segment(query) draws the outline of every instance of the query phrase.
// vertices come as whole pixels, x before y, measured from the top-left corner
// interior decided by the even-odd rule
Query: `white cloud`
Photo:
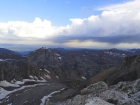
[[[11,37],[27,37],[40,38],[51,37],[52,34],[53,36],[54,28],[52,26],[50,21],[46,20],[43,21],[39,18],[35,18],[34,22],[33,23],[29,23],[22,21],[10,21],[6,23],[0,23],[0,34],[1,36],[6,35],[6,36],[9,35],[9,36],[14,35]]]
[[[71,23],[69,25],[61,27],[52,26],[51,21],[47,20],[43,20],[43,21],[39,18],[35,18],[35,19],[32,23],[28,23],[23,21],[10,21],[6,23],[4,23],[0,22],[0,34],[1,42],[11,42],[17,43],[16,42],[21,44],[26,42],[28,44],[35,43],[33,38],[37,39],[36,38],[38,39],[36,43],[41,44],[58,44],[50,41],[48,43],[46,40],[44,41],[41,39],[48,39],[58,37],[61,35],[72,37],[78,36],[79,37],[88,37],[105,36],[126,35],[140,35],[140,0],[134,0],[129,2],[121,4],[113,5],[101,8],[98,9],[102,11],[102,13],[98,15],[93,15],[87,18],[82,19],[78,18],[70,19]],[[95,47],[97,46],[102,47],[106,47],[110,45],[108,43],[104,43],[89,41],[90,40],[81,42],[74,40],[76,41],[68,42],[61,45],[72,47],[77,46],[79,45],[77,44],[81,44],[81,46],[88,47]],[[129,44],[127,43],[119,44],[115,46],[117,47],[126,46]],[[131,47],[138,45],[139,44],[135,44]],[[12,39],[9,41],[10,37]]]
[[[137,11],[139,11],[140,7],[140,0],[134,0],[121,4],[111,5],[106,7],[100,8],[99,9],[99,10],[103,10],[104,12],[104,10],[111,11],[134,11],[132,12]]]
[[[59,31],[63,35],[69,35],[84,36],[91,36],[89,37],[96,36],[107,36],[124,35],[135,35],[140,34],[140,0],[136,0],[122,4],[113,5],[106,7],[98,9],[103,11],[102,12],[100,15],[93,15],[87,18],[82,19],[80,18],[70,19],[71,23],[72,24],[68,25]]]

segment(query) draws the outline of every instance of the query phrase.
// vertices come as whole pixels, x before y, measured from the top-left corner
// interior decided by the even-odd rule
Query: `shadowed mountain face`
[[[63,78],[72,79],[82,79],[82,77],[90,78],[92,76],[96,74],[105,69],[116,66],[120,65],[125,54],[117,53],[118,52],[113,53],[111,52],[107,52],[107,50],[103,51],[91,51],[87,50],[73,51],[61,52],[55,49],[48,49],[42,48],[33,52],[27,57],[28,59],[29,64],[34,65],[41,69],[53,69],[55,73],[61,77],[62,74],[63,76]]]
[[[117,71],[110,79],[114,79],[113,80],[111,84],[115,84],[119,82],[120,81],[130,81],[140,78],[140,55],[136,55],[138,56],[125,57],[122,65]]]
[[[140,78],[140,55],[135,55],[133,56],[125,57],[121,66],[117,68],[112,68],[105,70],[102,72],[93,77],[88,81],[87,85],[101,81],[105,81],[108,85],[113,85],[121,81],[130,81],[135,80],[139,78]]]
[[[11,59],[18,60],[23,59],[23,57],[17,54],[13,51],[7,49],[1,48],[0,49],[0,59],[2,60],[3,58],[3,60],[7,59]]]
[[[5,80],[10,81],[15,79],[16,80],[22,80],[24,78],[28,78],[28,64],[26,59],[22,59],[20,60],[12,60],[0,61],[0,81]]]
[[[28,68],[28,64],[26,58],[23,57],[17,54],[13,51],[1,48],[0,49],[0,81],[5,80],[10,81],[14,79],[18,80],[22,80],[22,78],[26,78],[28,77],[27,72]]]

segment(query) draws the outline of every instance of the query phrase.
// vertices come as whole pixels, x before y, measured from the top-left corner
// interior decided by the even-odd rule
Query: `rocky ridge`
[[[138,80],[126,82],[119,82],[118,84],[110,86],[110,88],[105,82],[101,81],[97,83],[91,85],[87,87],[82,90],[81,89],[81,94],[76,96],[73,98],[66,101],[62,103],[58,103],[55,105],[140,105],[140,79],[138,79]]]
[[[125,57],[122,64],[119,68],[111,68],[107,69],[102,72],[101,72],[90,79],[87,84],[88,85],[101,81],[102,81],[106,82],[109,86],[112,85],[116,84],[121,81],[132,81],[140,78],[140,55],[135,55],[133,56]]]
[[[122,64],[120,63],[122,62],[124,57],[137,54],[140,51],[133,49],[128,51],[115,49],[103,50],[89,50],[87,49],[75,50],[55,49],[49,49],[45,48],[41,48],[36,50],[31,53],[25,57],[22,56],[17,54],[13,51],[8,50],[6,49],[0,48],[0,74],[1,72],[0,80],[6,80],[10,82],[10,81],[16,79],[14,80],[31,79],[38,80],[57,81],[61,81],[65,82],[63,80],[69,81],[78,80],[82,81],[90,78],[104,70],[113,67],[117,67]],[[12,76],[7,76],[7,75],[11,75]]]

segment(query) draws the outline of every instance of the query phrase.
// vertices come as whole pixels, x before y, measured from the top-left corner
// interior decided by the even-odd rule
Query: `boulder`
[[[113,90],[108,90],[101,92],[99,97],[104,100],[108,101],[108,102],[116,104],[120,97],[128,97],[128,95],[122,92]]]
[[[85,101],[87,98],[87,96],[85,95],[78,95],[73,98],[68,100],[61,105],[85,105]]]
[[[98,97],[91,97],[89,98],[85,95],[78,95],[72,99],[67,100],[67,101],[60,105],[115,105],[110,103],[109,103],[103,100]]]
[[[140,105],[140,90],[139,92],[140,86],[140,79],[137,79],[139,80],[128,82],[120,82],[117,84],[110,87],[105,83],[103,82],[102,81],[94,84],[92,84],[86,88],[84,88],[81,92],[82,95],[78,95],[73,98],[68,100],[62,104],[60,105]]]
[[[110,103],[109,103],[103,100],[98,97],[90,97],[92,98],[88,98],[86,101],[85,99],[85,105],[115,105]],[[76,105],[76,104],[75,103],[75,105]]]
[[[104,90],[108,89],[108,85],[104,82],[102,81],[94,84],[92,84],[86,88],[85,87],[82,91],[81,89],[81,94],[83,95],[91,93],[96,94],[97,94]]]

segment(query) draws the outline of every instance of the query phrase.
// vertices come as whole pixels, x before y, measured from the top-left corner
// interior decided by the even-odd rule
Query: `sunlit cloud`
[[[78,48],[105,48],[109,46],[109,44],[108,43],[104,43],[96,42],[90,40],[82,41],[77,40],[73,40],[68,42],[67,42],[63,44],[63,45],[67,47]]]

